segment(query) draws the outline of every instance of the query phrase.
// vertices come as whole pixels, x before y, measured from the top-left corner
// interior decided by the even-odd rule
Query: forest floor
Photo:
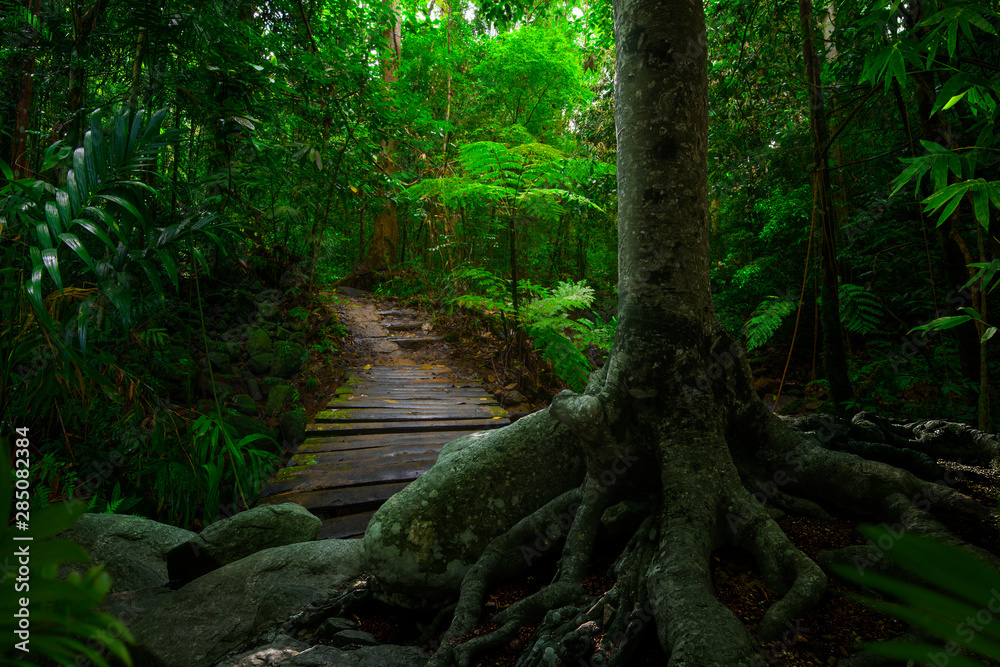
[[[499,339],[459,315],[445,316],[424,311],[425,333],[442,339],[415,349],[400,350],[365,334],[380,310],[414,309],[413,304],[361,293],[327,292],[321,296],[328,312],[335,314],[346,331],[336,355],[315,351],[308,372],[319,381],[300,396],[310,418],[323,408],[343,378],[343,369],[367,364],[392,365],[437,364],[448,366],[465,379],[481,381],[515,417],[546,407],[548,399],[561,389],[556,381],[542,373],[509,368],[501,361],[506,357]],[[831,574],[828,594],[817,608],[791,625],[780,641],[760,644],[765,664],[780,667],[833,665],[870,643],[897,637],[907,629],[905,623],[873,611],[853,598],[860,590]],[[713,554],[711,568],[717,596],[753,631],[767,610],[779,597],[764,584],[751,557],[737,548],[725,548]],[[777,521],[798,547],[815,560],[818,552],[867,542],[850,519],[827,521],[788,515]],[[377,606],[357,610],[355,617],[361,628],[386,643],[410,644],[426,633],[425,616]],[[551,580],[556,566],[554,559],[513,580],[491,590],[486,610],[498,611],[537,590]],[[585,583],[590,593],[598,596],[614,583],[609,571],[620,546],[608,543],[600,546]],[[533,629],[526,626],[515,640],[476,661],[477,667],[513,667]],[[959,489],[985,504],[996,506],[997,484],[979,479],[975,473],[959,483]],[[637,639],[641,644],[633,664],[639,667],[662,665],[664,658],[653,632],[645,632]],[[486,619],[472,632],[476,636],[496,628]],[[957,470],[955,462],[941,462],[947,468]],[[762,394],[773,387],[759,387]],[[804,396],[802,403],[815,402]]]

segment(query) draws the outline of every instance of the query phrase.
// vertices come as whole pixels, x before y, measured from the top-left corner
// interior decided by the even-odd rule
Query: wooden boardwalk
[[[326,411],[318,413],[307,429],[307,438],[288,463],[265,484],[258,504],[299,503],[324,521],[319,539],[362,536],[374,511],[386,500],[431,467],[444,444],[464,434],[508,425],[507,413],[477,384],[458,379],[449,368],[438,365],[367,367],[348,370],[345,384],[338,388]]]

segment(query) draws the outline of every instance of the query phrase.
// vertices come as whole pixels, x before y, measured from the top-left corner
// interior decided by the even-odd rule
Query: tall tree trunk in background
[[[390,267],[398,262],[400,230],[394,192],[385,189],[382,194],[384,208],[378,213],[374,223],[373,235],[367,256],[363,264],[367,271],[373,271],[385,267]],[[381,33],[389,50],[389,56],[382,61],[382,78],[389,89],[397,80],[397,73],[401,56],[401,19],[397,14],[394,23]],[[396,147],[395,141],[390,138],[382,142],[382,150],[378,162],[379,167],[385,174],[390,176],[396,172],[397,166],[393,158]],[[397,10],[393,2],[393,11]]]
[[[842,403],[854,397],[849,377],[845,346],[841,330],[837,261],[837,223],[828,168],[829,135],[820,74],[820,65],[813,34],[815,28],[811,0],[799,0],[799,11],[813,142],[813,212],[819,229],[821,265],[821,292],[822,300],[821,317],[823,336],[823,355],[825,374],[830,386],[830,394],[838,413],[843,411]]]
[[[973,277],[974,273],[968,267],[969,263],[976,261],[960,232],[960,207],[936,229],[942,252],[943,268],[946,281],[949,315],[956,306],[968,306],[981,313],[985,313],[985,296],[976,284],[971,285],[968,291],[961,291],[961,287]],[[981,327],[977,322],[968,322],[951,329],[956,341],[961,372],[966,384],[971,386],[965,393],[967,403],[977,407],[979,429],[989,430],[988,377],[983,363],[985,351],[980,341]],[[933,71],[921,71],[914,74],[916,102],[921,126],[921,138],[949,148],[956,148],[950,125],[941,112],[931,114],[938,93]],[[918,193],[917,199],[921,200],[931,193],[929,181],[925,181],[923,192]],[[917,24],[923,17],[923,8],[913,20]],[[910,144],[915,156],[916,145]]]
[[[31,176],[30,167],[27,161],[27,140],[34,94],[33,85],[34,80],[35,60],[34,48],[37,37],[37,30],[30,28],[32,35],[21,63],[20,89],[17,98],[17,103],[11,135],[9,162],[14,174],[15,178]],[[41,0],[29,0],[28,7],[30,13],[37,22],[40,10]]]
[[[81,146],[84,129],[85,111],[84,103],[86,92],[86,62],[89,57],[90,47],[90,37],[110,0],[96,0],[85,7],[77,0],[72,0],[71,5],[71,13],[73,29],[70,69],[69,74],[68,111],[70,117],[67,141],[70,147]]]
[[[147,46],[147,32],[145,28],[140,28],[138,32],[131,76],[130,89],[128,101],[130,119],[134,118],[138,108],[138,102],[141,79],[141,74]]]

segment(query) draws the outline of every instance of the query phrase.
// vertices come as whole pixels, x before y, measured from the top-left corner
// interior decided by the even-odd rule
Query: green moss
[[[275,474],[275,481],[290,481],[297,475],[308,470],[312,464],[307,465],[302,465],[283,468]]]

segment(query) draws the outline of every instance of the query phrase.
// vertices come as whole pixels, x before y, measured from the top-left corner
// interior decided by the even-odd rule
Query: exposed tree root
[[[540,667],[555,664],[628,665],[641,637],[654,631],[672,665],[727,666],[760,662],[760,641],[779,640],[789,623],[820,603],[828,581],[822,569],[793,544],[773,517],[781,511],[826,519],[843,510],[909,531],[961,544],[946,526],[950,517],[992,522],[995,513],[948,487],[947,480],[929,481],[893,466],[824,447],[837,435],[795,431],[773,415],[756,413],[760,406],[740,406],[739,419],[753,418],[763,427],[735,439],[692,429],[670,433],[658,446],[659,497],[671,500],[657,505],[629,536],[614,566],[615,584],[598,598],[586,594],[581,585],[607,507],[621,499],[624,475],[602,473],[614,465],[607,451],[637,451],[634,447],[608,447],[608,439],[620,438],[621,430],[603,407],[608,396],[562,394],[553,405],[554,416],[580,435],[589,466],[584,486],[559,496],[493,541],[465,577],[452,623],[431,666],[470,665],[475,655],[509,642],[526,624],[538,626],[518,665]],[[739,546],[754,556],[766,585],[782,596],[765,613],[754,634],[714,595],[709,566],[711,553],[724,543]],[[563,541],[557,575],[548,586],[496,614],[491,620],[499,628],[483,636],[467,638],[480,619],[489,585],[527,567],[536,555]],[[887,424],[866,415],[860,428],[878,427],[883,444],[895,438],[911,443],[945,432],[972,445],[980,458],[993,454],[991,438],[971,431]],[[879,544],[829,558],[879,568]],[[987,562],[1000,567],[1000,560],[985,550],[969,546]],[[590,387],[606,388],[603,374]],[[552,542],[538,544],[540,533]]]

